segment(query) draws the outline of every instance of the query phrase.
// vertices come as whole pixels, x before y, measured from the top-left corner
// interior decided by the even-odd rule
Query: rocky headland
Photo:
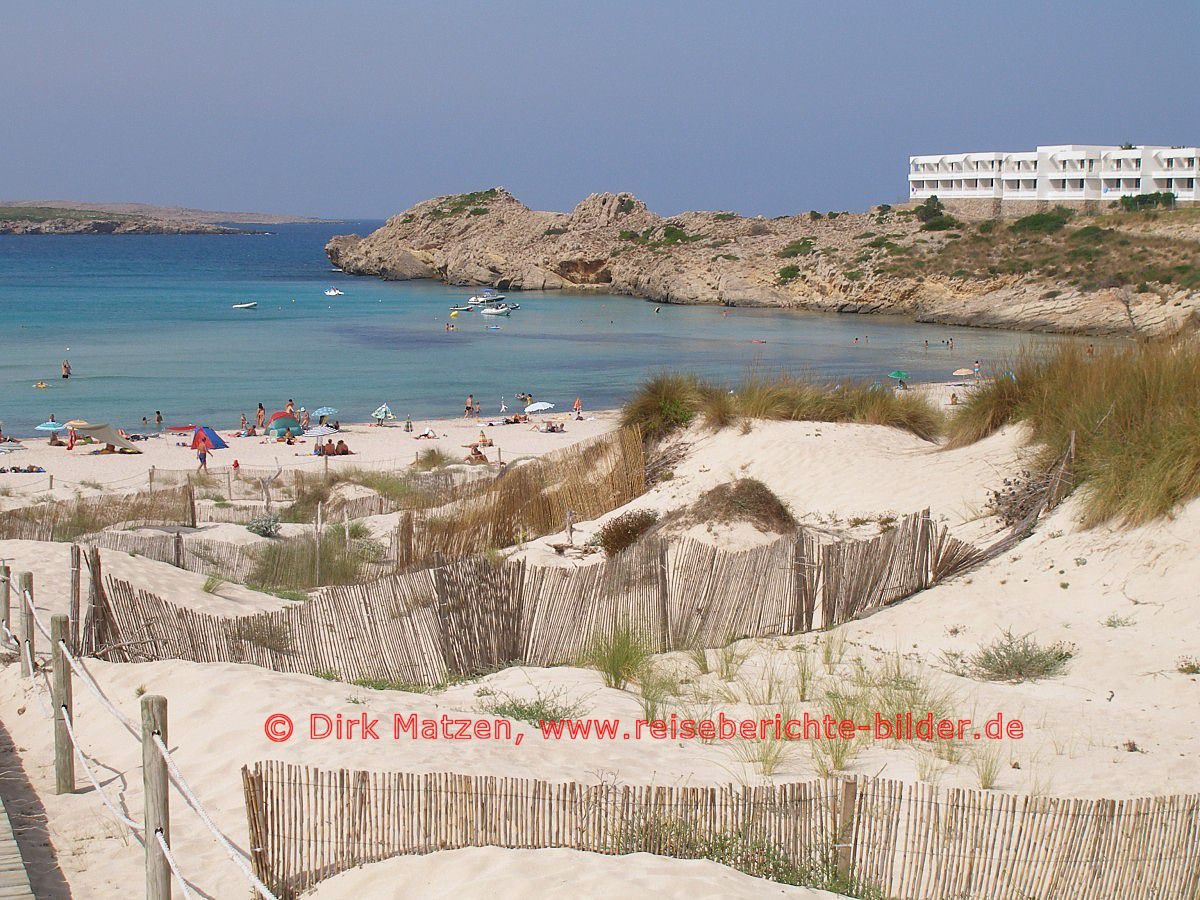
[[[1054,209],[1015,221],[960,222],[945,211],[880,205],[867,213],[814,212],[772,219],[742,217],[728,212],[689,212],[662,218],[631,194],[592,194],[568,213],[531,210],[502,188],[426,200],[395,216],[373,234],[336,236],[325,247],[330,260],[345,272],[394,280],[433,278],[450,284],[489,285],[504,290],[580,290],[633,295],[660,303],[766,306],[844,313],[896,314],[927,322],[1081,334],[1164,334],[1194,328],[1200,316],[1200,209],[1076,216]]]
[[[0,235],[64,235],[183,234],[237,234],[258,233],[249,229],[201,223],[184,223],[142,218],[87,218],[58,217],[38,220],[0,219]]]

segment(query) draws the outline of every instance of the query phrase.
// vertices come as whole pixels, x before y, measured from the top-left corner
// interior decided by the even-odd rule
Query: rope
[[[142,826],[121,812],[110,799],[102,788],[89,763],[90,757],[84,752],[79,743],[72,724],[70,715],[65,706],[62,708],[63,720],[70,740],[89,780],[104,803],[116,818],[133,831],[138,832],[142,831]]]
[[[34,623],[37,628],[47,640],[51,640],[51,635],[38,616],[31,594],[26,590],[24,591],[18,591],[19,596],[29,609]]]
[[[161,829],[155,831],[154,836],[158,843],[167,861],[169,867],[179,883],[182,892],[186,900],[190,900],[194,895],[191,891],[187,882],[182,875],[172,852],[164,837]]]
[[[141,733],[139,727],[130,719],[120,712],[103,693],[94,679],[78,660],[72,655],[64,642],[60,641],[59,646],[73,672],[82,679],[92,693],[105,709],[119,721],[137,740],[141,741]]]
[[[247,863],[248,858],[245,853],[237,849],[212,821],[199,800],[191,790],[159,734],[152,734],[151,737],[172,776],[178,789],[189,805],[225,850],[231,859],[236,864],[258,892],[266,900],[278,900],[275,896],[254,874]]]
[[[10,630],[6,623],[0,622],[0,628],[2,628],[6,639],[9,642],[15,647],[19,646],[20,642]]]

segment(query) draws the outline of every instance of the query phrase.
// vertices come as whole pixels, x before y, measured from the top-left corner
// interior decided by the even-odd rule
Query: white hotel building
[[[1053,145],[1026,152],[986,152],[910,156],[908,177],[911,199],[919,201],[935,195],[940,199],[990,201],[998,213],[1000,205],[1026,207],[1022,201],[1033,201],[1039,205],[1104,205],[1128,195],[1173,192],[1180,203],[1191,204],[1200,200],[1200,148],[1140,146],[1131,149],[1092,145]]]

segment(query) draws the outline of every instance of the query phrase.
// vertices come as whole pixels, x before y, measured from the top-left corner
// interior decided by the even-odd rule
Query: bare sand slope
[[[317,886],[308,896],[318,900],[371,897],[384,900],[420,897],[429,900],[524,900],[528,898],[557,898],[570,895],[591,900],[619,900],[640,895],[683,900],[753,900],[757,898],[780,897],[813,900],[842,896],[823,891],[783,885],[749,876],[709,860],[680,860],[639,853],[615,858],[566,849],[512,850],[483,847],[438,852],[424,856],[400,857],[341,873]]]

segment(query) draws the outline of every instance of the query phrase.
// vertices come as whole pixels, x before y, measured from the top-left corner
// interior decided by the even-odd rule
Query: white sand
[[[330,459],[330,469],[359,467],[396,469],[406,467],[420,451],[434,446],[454,459],[462,459],[468,451],[462,446],[478,440],[481,430],[494,441],[494,447],[482,449],[490,461],[542,454],[605,433],[615,426],[617,415],[611,411],[589,412],[581,422],[561,413],[531,417],[537,422],[560,422],[567,428],[564,434],[545,434],[531,430],[531,425],[486,426],[488,421],[500,422],[500,417],[414,421],[414,433],[406,434],[400,424],[383,427],[347,424],[333,439],[344,439],[355,455]],[[164,434],[137,444],[141,454],[93,455],[91,447],[79,446],[69,452],[63,447],[50,447],[47,439],[23,439],[23,449],[0,457],[0,466],[42,466],[47,474],[0,474],[0,508],[8,508],[51,496],[61,498],[145,489],[149,483],[149,470],[196,471],[196,453],[188,448],[190,436]],[[243,467],[275,467],[296,468],[315,473],[322,471],[324,460],[311,454],[316,438],[291,447],[261,438],[236,438],[228,431],[218,430],[230,448],[210,453],[209,466],[214,469],[230,465],[236,459]],[[436,440],[417,440],[414,435],[430,426],[440,437]],[[54,475],[54,491],[48,491],[48,475]]]
[[[1076,796],[1122,797],[1200,791],[1200,736],[1194,728],[1200,679],[1174,671],[1178,656],[1200,654],[1200,557],[1195,552],[1200,500],[1171,520],[1127,532],[1105,527],[1082,533],[1074,523],[1074,499],[1048,518],[1026,542],[976,571],[835,631],[848,640],[842,664],[826,675],[815,650],[819,688],[846,684],[855,658],[870,667],[892,650],[907,654],[931,680],[956,692],[955,709],[978,722],[998,712],[1024,720],[1027,736],[1000,746],[997,790]],[[285,712],[301,722],[312,712],[367,714],[464,712],[478,716],[489,692],[526,697],[553,694],[595,716],[637,718],[641,709],[636,693],[604,688],[597,673],[575,668],[513,668],[435,695],[383,692],[249,667],[172,662],[133,665],[88,664],[129,716],[136,717],[138,688],[169,696],[171,738],[180,765],[222,828],[244,845],[247,833],[238,768],[266,757],[333,768],[456,772],[640,784],[710,784],[765,780],[744,747],[683,741],[551,742],[530,726],[515,724],[524,743],[472,742],[329,743],[296,737],[284,745],[267,742],[261,726],[268,713]],[[906,434],[867,426],[761,422],[749,435],[692,433],[692,454],[677,466],[676,477],[634,504],[676,509],[721,480],[748,473],[767,482],[807,520],[822,522],[930,507],[959,531],[995,529],[996,522],[982,514],[987,491],[1020,464],[1019,432],[1007,431],[964,451],[939,452]],[[388,896],[384,891],[443,884],[463,896],[549,895],[568,876],[583,896],[627,895],[640,887],[703,896],[736,896],[759,886],[718,866],[633,857],[606,860],[567,852],[473,850],[369,866],[321,886],[319,897]],[[12,663],[0,670],[0,711],[50,817],[52,841],[77,896],[113,896],[141,883],[142,853],[90,794],[52,795],[51,732]],[[699,673],[683,653],[663,658],[685,682],[667,712],[757,716],[777,709],[760,696],[771,672],[778,688],[795,688],[797,645],[819,646],[823,636],[740,642],[738,671],[727,681]],[[945,672],[943,651],[970,651],[1005,628],[1076,646],[1066,674],[1036,683],[1012,685],[971,681]],[[77,718],[86,747],[106,766],[106,783],[140,816],[140,750],[78,687]],[[174,797],[174,841],[181,864],[212,897],[244,896],[242,877]],[[112,560],[110,571],[133,565],[129,577],[179,602],[209,610],[277,601],[239,595],[223,602],[198,590],[199,577],[141,560]],[[67,548],[6,541],[0,552],[37,571],[39,609],[62,610]],[[915,751],[869,746],[852,759],[849,772],[910,780],[919,776]],[[808,746],[800,745],[766,781],[811,778],[816,769]],[[936,777],[942,785],[979,786],[970,745],[957,764],[940,766]],[[1101,624],[1113,613],[1131,621],[1116,628]],[[820,702],[810,701],[792,709],[821,711]]]
[[[613,857],[563,849],[513,850],[485,847],[443,851],[423,856],[400,857],[352,870],[321,883],[308,895],[316,900],[370,897],[379,900],[419,897],[428,900],[524,900],[528,898],[557,898],[569,895],[592,900],[623,900],[640,895],[688,900],[782,897],[815,900],[840,896],[828,892],[783,885],[749,876],[708,860],[680,860],[644,854]]]

